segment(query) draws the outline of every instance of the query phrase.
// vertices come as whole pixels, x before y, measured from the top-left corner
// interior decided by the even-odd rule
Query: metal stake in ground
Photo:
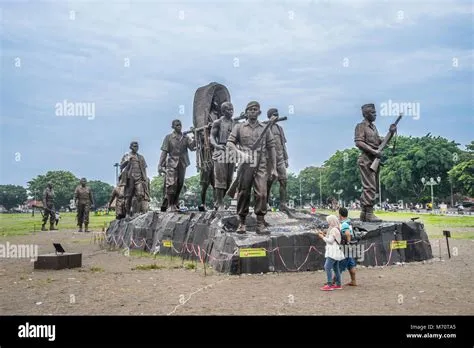
[[[440,262],[442,258],[441,255],[441,241],[439,238],[438,242],[439,246],[439,256]]]
[[[443,235],[447,238],[446,239],[448,254],[449,258],[451,258],[450,251],[449,242],[448,238],[452,237],[451,236],[450,231],[445,231],[447,230],[443,231]]]

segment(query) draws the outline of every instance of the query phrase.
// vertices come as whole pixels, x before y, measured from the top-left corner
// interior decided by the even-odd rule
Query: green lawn
[[[35,216],[33,218],[31,214],[0,214],[0,236],[20,235],[35,231],[37,232],[41,230],[42,220],[42,216],[40,212],[35,212]],[[88,228],[97,231],[101,231],[103,227],[107,228],[108,224],[115,219],[115,215],[113,211],[108,215],[96,216],[92,212],[89,217],[90,222]],[[57,227],[59,230],[64,229],[77,229],[76,217],[76,213],[61,213],[61,218]],[[49,230],[49,220],[45,227]]]
[[[388,212],[378,211],[374,213],[383,220],[390,221],[410,221],[410,218],[419,217],[416,221],[424,223],[427,232],[430,238],[438,238],[443,237],[443,230],[450,230],[452,238],[459,239],[474,239],[474,216],[455,216],[447,215],[425,214],[421,214],[405,212]],[[358,218],[360,214],[360,211],[349,211],[349,218]],[[319,213],[330,214],[335,214],[335,212],[327,210],[318,210]]]
[[[401,212],[397,213],[389,212],[376,212],[377,216],[387,221],[408,221],[413,217],[420,217],[419,221],[424,223],[426,231],[431,238],[439,238],[443,236],[443,230],[450,230],[452,238],[459,239],[474,239],[474,216],[446,216],[426,214],[407,213]],[[30,214],[0,214],[0,236],[6,236],[26,234],[34,231],[38,232],[41,228],[41,215],[38,211],[33,218]],[[92,213],[90,216],[90,221],[89,228],[97,231],[107,227],[109,223],[115,219],[113,212],[109,215],[96,216]],[[59,229],[76,229],[75,213],[61,213],[61,219],[58,226]],[[359,216],[359,211],[350,211],[348,216],[355,218]],[[318,210],[319,213],[332,214],[335,212],[324,210]],[[46,227],[49,228],[49,222]]]

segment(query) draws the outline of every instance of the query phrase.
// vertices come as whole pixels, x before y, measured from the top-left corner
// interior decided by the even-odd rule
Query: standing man
[[[246,121],[240,124],[235,125],[228,139],[227,146],[230,150],[237,152],[237,145],[240,145],[242,152],[249,154],[253,151],[252,147],[260,136],[263,135],[261,142],[256,151],[257,160],[255,164],[245,162],[240,164],[241,168],[238,190],[237,203],[237,212],[240,218],[240,222],[236,233],[242,234],[246,233],[246,228],[245,224],[249,209],[252,187],[255,194],[255,202],[254,211],[257,216],[257,221],[256,234],[270,234],[269,230],[265,227],[264,217],[267,211],[267,174],[277,176],[276,161],[275,143],[272,132],[268,131],[263,134],[265,128],[263,124],[257,121],[257,117],[261,114],[260,105],[257,101],[252,101],[247,104],[246,111],[248,117]],[[267,161],[270,160],[271,173],[267,173]]]
[[[379,222],[382,220],[373,214],[373,207],[376,195],[378,172],[372,171],[370,167],[375,159],[382,157],[382,152],[378,149],[382,141],[380,136],[374,123],[376,119],[376,112],[374,104],[366,104],[361,107],[364,121],[358,124],[355,129],[355,144],[362,152],[359,157],[358,161],[363,189],[361,197],[361,210],[360,220],[370,222]],[[392,134],[396,132],[397,126],[393,124],[389,127]]]
[[[348,217],[348,210],[342,206],[339,210],[339,218],[341,225],[341,245],[350,245],[351,241],[356,238],[352,227],[350,219]],[[351,278],[350,282],[345,285],[350,286],[357,286],[356,279],[356,262],[354,258],[349,256],[344,259],[340,261],[339,268],[341,273],[347,269],[349,273]]]
[[[75,198],[75,203],[77,210],[77,221],[79,229],[78,232],[82,232],[82,225],[85,224],[85,232],[90,232],[88,229],[89,219],[89,215],[90,207],[95,205],[94,203],[93,196],[92,192],[90,188],[86,186],[87,181],[84,177],[80,181],[80,185],[76,188],[74,196]]]
[[[43,222],[41,230],[46,231],[45,226],[47,222],[49,216],[50,224],[50,230],[57,230],[54,225],[56,219],[56,215],[54,204],[54,198],[55,194],[54,192],[52,183],[48,181],[46,188],[43,193],[43,206],[44,210],[43,217]]]
[[[165,186],[168,208],[168,210],[173,212],[177,210],[178,199],[184,183],[186,169],[190,164],[188,153],[188,149],[192,151],[196,150],[195,141],[190,137],[184,136],[182,132],[182,125],[180,120],[173,120],[172,123],[173,133],[166,135],[161,148],[161,154],[158,171],[160,173],[165,172]]]
[[[288,156],[286,146],[286,140],[283,129],[278,123],[274,123],[270,129],[274,137],[275,143],[276,158],[277,162],[276,167],[278,176],[278,180],[280,185],[279,189],[280,199],[280,211],[289,211],[286,204],[287,194],[287,173],[286,169],[288,168]],[[269,175],[267,183],[267,200],[269,204],[271,190],[273,183],[277,180],[273,180]],[[274,116],[279,117],[278,109],[272,108],[267,111],[268,120]],[[268,168],[266,172],[271,173],[271,168]]]
[[[138,153],[139,146],[137,141],[130,142],[131,151],[123,156],[120,166],[122,173],[125,177],[126,183],[125,190],[126,216],[131,214],[132,201],[135,196],[137,203],[138,210],[133,212],[133,214],[146,212],[145,205],[146,205],[145,201],[148,199],[149,195],[148,178],[146,172],[147,165],[143,156]]]
[[[215,188],[216,192],[214,206],[220,211],[224,210],[224,197],[232,182],[235,166],[235,161],[230,161],[227,155],[226,144],[229,137],[235,124],[235,123],[232,119],[234,109],[232,104],[229,102],[224,102],[221,106],[221,111],[223,116],[213,122],[210,137],[210,142],[214,149],[213,155],[214,165],[214,170]]]

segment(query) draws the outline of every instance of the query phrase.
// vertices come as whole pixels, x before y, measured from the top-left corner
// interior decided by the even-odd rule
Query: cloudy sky
[[[473,76],[473,5],[469,0],[368,1],[364,0],[262,1],[239,0],[135,1],[54,1],[42,2],[0,1],[1,99],[0,184],[26,185],[28,180],[49,170],[70,170],[77,176],[114,183],[115,164],[127,150],[131,140],[139,140],[141,152],[147,160],[149,177],[156,175],[161,143],[173,119],[180,118],[185,128],[192,126],[192,107],[196,88],[215,81],[228,86],[237,116],[249,100],[259,100],[265,115],[268,108],[276,107],[290,119],[283,124],[287,134],[291,170],[296,172],[310,165],[319,165],[337,150],[353,146],[354,127],[361,120],[360,105],[373,102],[379,111],[377,126],[381,135],[385,134],[401,103],[413,103],[398,127],[400,135],[422,136],[429,133],[452,139],[464,145],[474,139]],[[55,106],[65,102],[88,103],[94,113],[89,115],[61,116]],[[196,174],[195,157],[192,153],[188,175]],[[383,108],[388,105],[394,108],[382,115]]]

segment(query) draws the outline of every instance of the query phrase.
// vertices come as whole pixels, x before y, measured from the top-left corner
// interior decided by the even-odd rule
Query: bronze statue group
[[[279,210],[289,213],[287,202],[287,179],[288,157],[285,134],[282,126],[276,123],[287,119],[280,117],[277,108],[270,108],[267,112],[267,120],[262,122],[258,117],[262,114],[260,104],[256,101],[249,102],[241,116],[233,118],[234,109],[232,103],[224,97],[222,102],[216,97],[216,84],[211,86],[214,94],[202,108],[198,102],[197,113],[201,112],[199,127],[183,132],[181,120],[176,119],[171,122],[172,132],[165,136],[161,148],[161,154],[158,165],[158,173],[164,176],[164,199],[161,207],[162,211],[175,212],[179,210],[179,197],[183,187],[187,168],[190,164],[188,151],[195,151],[202,186],[200,211],[206,209],[206,190],[211,185],[213,189],[213,209],[220,211],[224,210],[224,199],[226,195],[237,200],[237,214],[240,220],[236,232],[240,234],[246,234],[246,221],[249,211],[252,193],[254,197],[253,210],[257,218],[256,233],[262,235],[270,234],[265,216],[269,208],[270,192],[273,184],[278,180],[280,200]],[[383,140],[379,135],[375,126],[376,112],[374,104],[366,104],[361,107],[364,120],[355,127],[355,145],[362,151],[358,161],[363,189],[361,197],[361,221],[375,222],[380,220],[374,214],[373,206],[377,191],[378,165],[374,170],[374,162],[379,160],[383,148],[396,130],[396,124],[392,124],[387,139]],[[123,156],[120,165],[120,174],[117,185],[114,189],[108,204],[109,208],[115,200],[116,219],[120,219],[149,211],[150,193],[150,181],[146,173],[147,165],[144,157],[138,153],[139,143],[134,140],[130,145],[130,152]],[[75,198],[77,209],[77,221],[80,232],[84,224],[87,233],[89,221],[89,211],[94,202],[92,193],[83,177],[75,191]],[[50,182],[44,192],[43,199],[44,214],[42,230],[50,216],[50,229],[54,229],[54,191]]]
[[[158,166],[158,173],[164,174],[164,198],[161,211],[175,212],[179,210],[178,202],[184,183],[187,168],[190,164],[188,151],[199,151],[198,157],[201,161],[201,187],[212,186],[214,194],[213,208],[219,211],[225,210],[224,199],[226,195],[237,199],[237,212],[240,222],[236,232],[240,234],[246,233],[246,218],[249,212],[252,189],[255,196],[254,211],[257,217],[256,234],[269,234],[268,225],[264,218],[267,211],[269,193],[274,182],[278,179],[280,183],[280,210],[286,210],[286,190],[288,159],[283,128],[275,122],[280,121],[277,109],[273,108],[267,111],[268,120],[266,123],[257,121],[261,112],[259,103],[255,101],[249,102],[246,108],[244,117],[233,118],[233,104],[227,101],[220,104],[217,111],[215,102],[207,114],[207,127],[194,128],[188,132],[183,132],[181,120],[176,119],[171,122],[172,132],[165,136],[161,148],[161,154]],[[117,218],[148,212],[149,190],[149,182],[146,175],[146,163],[144,158],[137,153],[138,145],[134,141],[131,145],[131,152],[122,157],[120,183],[115,189],[109,204],[116,198],[116,212]],[[205,193],[201,202],[200,210],[206,210]],[[136,205],[131,204],[132,199],[136,199]],[[245,117],[243,123],[237,121]]]

